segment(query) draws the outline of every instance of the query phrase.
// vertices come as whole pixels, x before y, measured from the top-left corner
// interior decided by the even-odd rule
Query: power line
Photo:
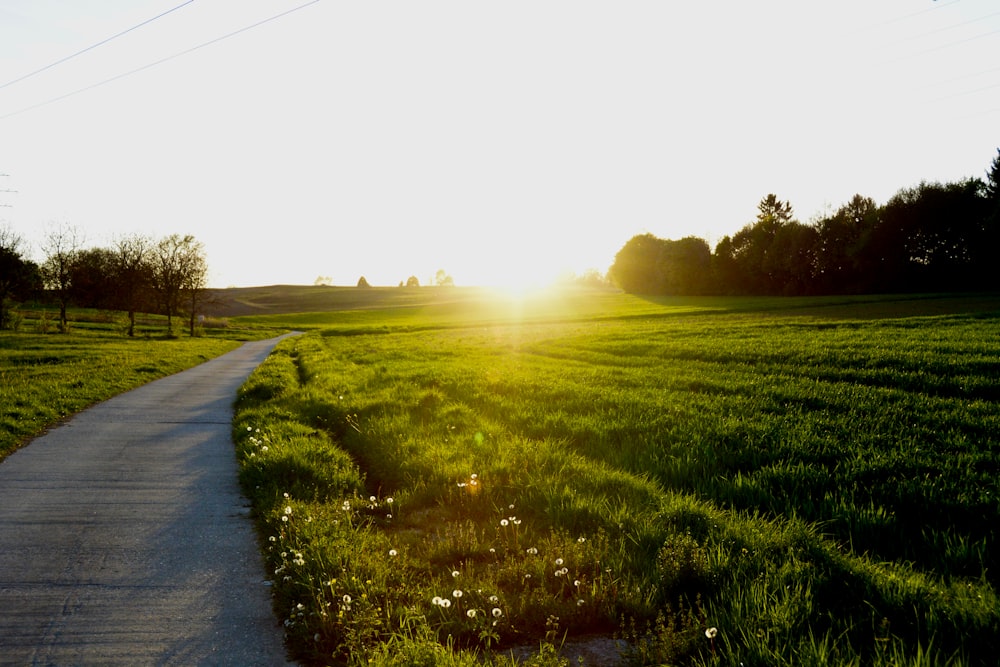
[[[187,0],[186,2],[127,29],[81,50],[34,71],[0,85],[0,89],[2,89],[27,79],[96,48],[165,16],[195,1],[193,0]]]
[[[320,2],[320,0],[310,0],[310,1],[293,8],[198,45],[137,68],[68,93],[50,99],[2,116],[0,118],[2,120],[54,103],[146,70],[235,36]]]

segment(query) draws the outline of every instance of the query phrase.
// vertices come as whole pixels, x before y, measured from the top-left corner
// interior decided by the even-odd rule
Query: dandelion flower
[[[503,519],[499,522],[502,527],[506,527],[508,525],[509,521],[507,519]]]
[[[432,600],[432,604],[436,606],[440,606],[442,600],[439,596],[435,596]]]
[[[390,549],[388,553],[388,554],[390,557],[394,557],[398,555],[398,554],[397,550],[393,549]]]
[[[373,495],[369,497],[370,502],[375,503],[377,502],[377,500],[376,496]]]
[[[283,496],[286,500],[287,499],[290,497],[288,493],[286,491],[284,494],[283,492]]]
[[[476,473],[472,473],[470,476],[470,477],[471,480],[475,480],[479,477],[478,476]]]
[[[291,507],[290,506],[286,506],[285,510],[284,508],[284,513],[287,515],[291,515],[293,511]]]
[[[456,578],[460,576],[460,572],[457,570],[453,570],[452,573],[453,578]]]
[[[574,580],[574,585],[575,587],[579,587],[581,585],[581,581],[579,580]]]
[[[577,604],[578,608],[579,606],[583,606],[585,603],[586,602],[582,599],[578,599]]]
[[[342,599],[345,604],[350,604],[352,601],[351,595],[345,594]]]
[[[538,552],[537,548],[533,547],[526,549],[526,553],[530,555],[536,555]]]
[[[711,627],[707,629],[706,628],[705,633],[706,637],[710,639],[714,639],[717,635],[718,631],[716,627]]]
[[[447,599],[442,599],[440,603],[440,605],[444,608],[450,608],[451,604],[451,601]]]
[[[387,497],[386,499],[386,503],[390,505],[393,504],[394,500],[394,498],[392,497]]]
[[[557,558],[555,561],[555,565],[558,566],[562,566],[564,561],[563,560],[562,558]]]
[[[454,598],[458,599],[462,597],[463,595],[463,591],[459,589],[455,589],[452,594]]]
[[[489,599],[491,603],[495,604],[499,602],[499,598],[495,595],[491,595]]]
[[[577,539],[578,543],[584,543],[586,540],[586,538],[582,536]]]
[[[281,519],[283,522],[287,522],[289,520],[288,517],[289,516],[283,515],[281,518]]]
[[[496,618],[500,618],[503,614],[502,610],[499,608],[493,608],[491,614]]]
[[[475,609],[470,609],[468,610],[467,610],[466,614],[468,618],[475,618],[477,613]]]

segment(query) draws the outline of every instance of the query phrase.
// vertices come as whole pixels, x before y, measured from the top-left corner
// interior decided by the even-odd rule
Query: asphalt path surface
[[[232,407],[237,388],[280,340],[250,342],[232,352],[184,372],[154,382],[97,405],[30,443],[0,463],[0,665],[287,665],[280,626],[275,617],[247,501],[240,492],[231,433]]]

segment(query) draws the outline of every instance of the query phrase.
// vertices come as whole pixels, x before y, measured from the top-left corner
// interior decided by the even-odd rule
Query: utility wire
[[[208,46],[212,45],[293,13],[321,1],[319,0],[310,0],[310,1],[293,8],[198,45],[126,72],[79,89],[33,105],[5,115],[0,116],[0,121],[71,97],[143,71],[183,56]]]
[[[34,71],[0,85],[0,90],[36,75],[96,48],[165,16],[195,1],[193,0],[187,0],[186,2],[114,35],[72,54]]]

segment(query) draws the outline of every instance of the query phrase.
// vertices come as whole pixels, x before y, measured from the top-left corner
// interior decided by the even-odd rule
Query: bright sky
[[[374,285],[394,285],[414,274],[425,284],[442,268],[460,285],[541,281],[561,271],[606,270],[628,238],[647,231],[665,239],[697,235],[713,244],[754,219],[758,200],[773,191],[805,222],[861,193],[883,203],[903,186],[983,176],[1000,145],[1000,11],[995,0],[671,1],[506,0],[502,2],[373,0],[0,0],[0,174],[0,217],[38,251],[46,226],[65,222],[85,231],[87,247],[108,244],[117,234],[192,234],[205,244],[213,287],[313,283],[319,275],[352,286],[362,274]],[[58,64],[52,64],[131,28],[136,29]]]

